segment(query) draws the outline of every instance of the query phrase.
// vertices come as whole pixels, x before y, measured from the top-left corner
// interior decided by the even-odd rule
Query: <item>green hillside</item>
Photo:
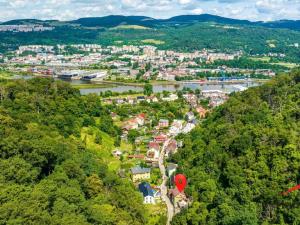
[[[119,132],[117,128],[113,126],[109,113],[96,96],[80,96],[79,91],[62,82],[56,82],[46,79],[34,79],[27,81],[8,81],[0,84],[0,224],[112,224],[146,224],[149,216],[142,203],[142,197],[135,189],[131,182],[127,180],[121,180],[108,162],[113,163],[110,152],[113,144],[113,137]],[[103,143],[99,145],[94,143],[93,131],[103,137]]]
[[[252,88],[245,92],[233,95],[226,104],[217,108],[208,118],[205,122],[184,139],[185,147],[172,159],[178,162],[182,172],[187,175],[189,184],[186,192],[193,198],[193,205],[187,210],[176,216],[173,221],[172,225],[187,224],[218,224],[222,225],[243,224],[300,224],[300,192],[296,191],[286,196],[281,194],[300,182],[300,70],[287,75],[282,75],[260,87]]]

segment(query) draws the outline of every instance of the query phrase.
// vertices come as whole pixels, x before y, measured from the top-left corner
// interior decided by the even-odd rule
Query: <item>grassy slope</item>
[[[117,171],[120,167],[120,161],[112,156],[111,152],[115,149],[114,144],[114,139],[110,136],[103,132],[99,132],[102,137],[102,143],[101,145],[95,144],[94,139],[95,141],[95,133],[100,131],[95,128],[90,127],[88,128],[83,128],[81,132],[81,136],[82,140],[84,140],[86,136],[86,145],[88,149],[92,151],[97,153],[104,161],[108,166],[110,170]]]

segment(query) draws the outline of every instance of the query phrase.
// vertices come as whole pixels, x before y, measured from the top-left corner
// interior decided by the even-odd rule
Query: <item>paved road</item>
[[[165,150],[167,146],[170,141],[170,139],[168,139],[164,144],[162,148],[159,160],[159,166],[161,173],[163,181],[160,187],[161,189],[161,194],[162,200],[166,203],[167,207],[168,214],[167,217],[168,217],[167,221],[167,225],[169,225],[174,215],[174,207],[169,198],[167,194],[168,190],[167,186],[166,186],[168,179],[168,178],[166,175],[166,170],[164,164]]]

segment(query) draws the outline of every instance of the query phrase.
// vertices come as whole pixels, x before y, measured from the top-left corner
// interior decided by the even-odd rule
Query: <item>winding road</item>
[[[166,140],[162,148],[161,153],[159,159],[159,167],[162,177],[163,181],[160,187],[162,200],[166,203],[167,207],[167,215],[168,219],[167,220],[167,225],[170,225],[170,221],[171,222],[174,215],[174,207],[169,198],[167,194],[168,194],[168,190],[167,185],[168,178],[166,175],[166,169],[164,165],[165,150],[170,141],[170,139],[169,139],[167,140]]]

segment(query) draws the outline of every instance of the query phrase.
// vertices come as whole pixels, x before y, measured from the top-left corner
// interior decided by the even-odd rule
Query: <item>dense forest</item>
[[[109,170],[107,165],[97,152],[91,151],[87,148],[85,140],[81,136],[81,128],[91,126],[114,137],[118,133],[118,129],[113,126],[109,112],[101,103],[99,97],[93,96],[81,96],[78,90],[74,89],[68,84],[47,79],[33,79],[26,81],[22,80],[16,81],[8,81],[0,83],[0,224],[103,224],[147,224],[147,212],[142,203],[142,198],[130,181],[120,179],[114,171]]]
[[[287,75],[282,75],[277,77],[261,87],[252,88],[242,93],[233,94],[228,102],[214,110],[205,122],[184,139],[185,147],[171,159],[178,163],[181,170],[188,178],[188,187],[186,192],[193,200],[192,206],[175,217],[172,222],[173,225],[196,224],[218,224],[222,225],[253,224],[300,224],[300,192],[296,191],[287,195],[281,194],[290,188],[300,183],[300,70]]]

